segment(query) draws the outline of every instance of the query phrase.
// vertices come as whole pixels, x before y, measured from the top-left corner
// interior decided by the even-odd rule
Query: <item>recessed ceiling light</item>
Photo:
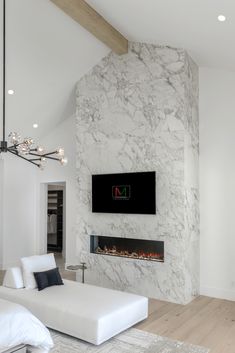
[[[34,129],[38,128],[38,124],[36,123],[34,123],[33,126],[33,128],[36,128]]]
[[[15,90],[9,89],[8,92],[9,95],[14,95],[15,92],[13,91]]]
[[[219,15],[218,18],[219,21],[222,22],[226,21],[226,17],[223,15]]]

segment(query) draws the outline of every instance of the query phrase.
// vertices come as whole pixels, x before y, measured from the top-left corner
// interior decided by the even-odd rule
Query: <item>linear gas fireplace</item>
[[[94,235],[90,235],[90,252],[101,255],[105,255],[130,258],[134,259],[154,261],[160,262],[164,262],[164,242],[162,241],[147,240],[139,239],[126,238],[110,237]]]

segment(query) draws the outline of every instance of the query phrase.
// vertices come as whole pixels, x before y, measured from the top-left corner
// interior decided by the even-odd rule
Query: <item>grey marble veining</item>
[[[181,49],[137,43],[131,43],[128,54],[120,56],[111,53],[106,57],[77,83],[77,110],[76,114],[77,126],[77,197],[78,201],[77,234],[77,250],[78,258],[87,262],[89,268],[86,273],[86,280],[90,283],[142,294],[151,297],[187,304],[198,292],[199,284],[199,253],[198,168],[198,69],[186,52]],[[156,187],[157,215],[91,214],[91,174],[156,170],[157,176]],[[89,234],[159,240],[165,241],[165,264],[89,254]]]

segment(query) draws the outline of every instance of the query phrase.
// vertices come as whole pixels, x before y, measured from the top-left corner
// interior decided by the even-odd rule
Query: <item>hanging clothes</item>
[[[57,233],[57,215],[55,214],[50,214],[52,215],[48,215],[47,230],[48,234],[53,234]]]

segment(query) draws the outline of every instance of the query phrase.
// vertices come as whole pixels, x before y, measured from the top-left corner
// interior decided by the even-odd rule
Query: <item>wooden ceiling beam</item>
[[[97,38],[105,44],[112,50],[116,53],[120,55],[128,53],[128,40],[118,31],[110,24],[96,11],[84,0],[50,0],[68,15],[71,17]]]

